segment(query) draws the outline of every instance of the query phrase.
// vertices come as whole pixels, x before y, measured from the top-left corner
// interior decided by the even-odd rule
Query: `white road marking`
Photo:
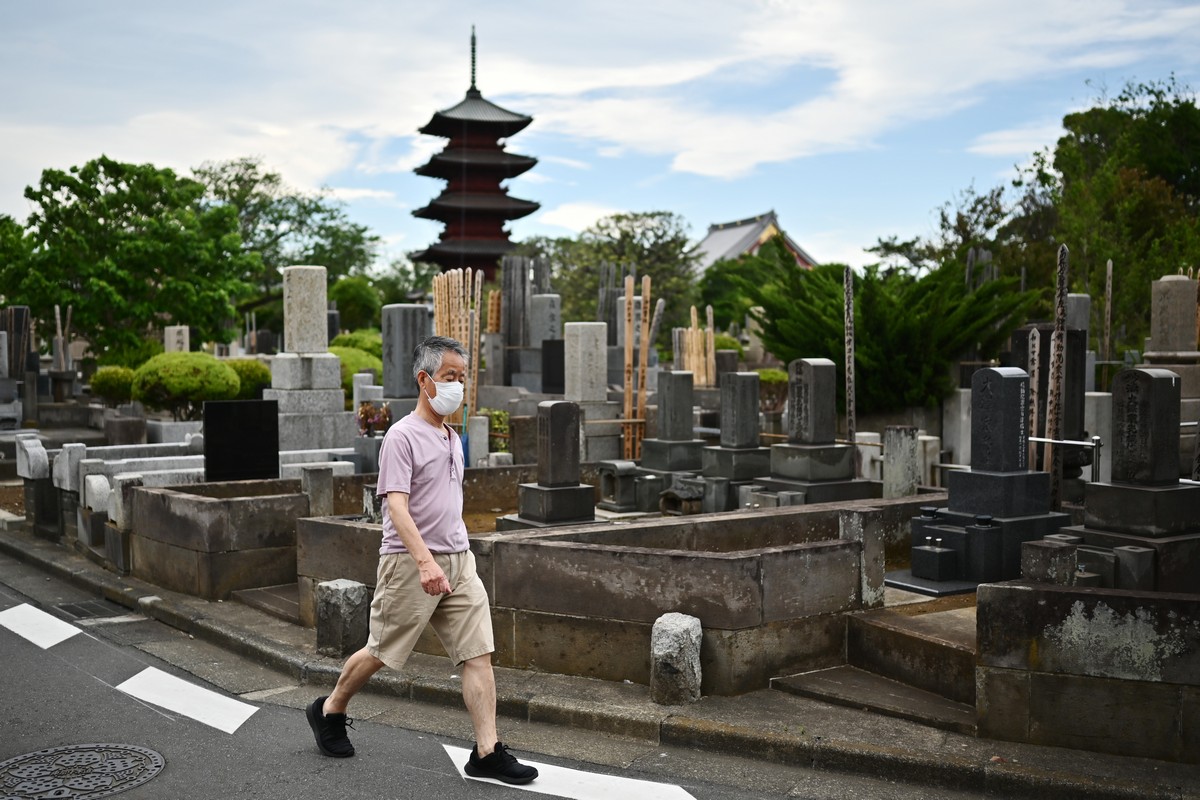
[[[0,612],[0,626],[5,627],[43,649],[47,649],[81,632],[78,628],[28,604],[21,604]]]
[[[615,798],[666,800],[695,800],[692,795],[679,786],[581,771],[527,760],[522,757],[521,762],[538,768],[539,776],[531,783],[511,788],[581,800],[611,800]],[[442,745],[463,778],[509,786],[499,781],[475,778],[466,775],[464,767],[470,755],[470,749]]]
[[[184,715],[230,734],[234,733],[257,710],[255,706],[224,696],[171,675],[153,667],[148,667],[115,688],[141,700]]]

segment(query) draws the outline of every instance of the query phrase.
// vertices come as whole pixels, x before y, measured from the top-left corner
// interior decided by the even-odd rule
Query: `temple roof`
[[[499,239],[452,239],[434,243],[424,250],[410,253],[410,258],[414,261],[425,261],[436,260],[440,257],[444,258],[461,256],[470,257],[499,257],[508,253],[517,246],[510,241]]]
[[[463,211],[502,216],[506,219],[516,219],[532,213],[540,207],[538,203],[509,196],[503,193],[451,192],[446,191],[435,198],[426,206],[412,212],[413,216],[440,220],[448,214],[455,215]]]
[[[485,99],[473,85],[466,93],[464,100],[449,108],[436,112],[428,123],[418,130],[422,133],[449,138],[471,130],[492,132],[499,138],[513,135],[532,123],[532,117],[507,110]]]
[[[696,266],[697,274],[701,274],[717,261],[737,258],[743,255],[756,253],[761,245],[775,236],[782,235],[786,247],[793,253],[799,265],[805,268],[816,266],[817,262],[783,231],[773,210],[757,216],[732,222],[709,225],[707,236],[697,245],[698,255]]]
[[[450,177],[458,174],[465,168],[476,168],[504,177],[514,177],[527,171],[537,164],[537,159],[527,156],[509,153],[501,149],[463,148],[453,148],[434,155],[423,165],[413,170],[416,174],[432,177]]]

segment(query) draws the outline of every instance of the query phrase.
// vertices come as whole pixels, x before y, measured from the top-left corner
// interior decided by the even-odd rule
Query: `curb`
[[[1051,798],[1059,800],[1183,800],[1192,796],[1182,788],[1013,764],[984,764],[952,754],[931,755],[866,743],[789,734],[662,711],[641,712],[574,698],[500,691],[497,698],[497,713],[525,720],[635,738],[661,744],[740,756],[781,765],[1013,798]],[[0,530],[0,553],[170,626],[283,673],[305,685],[332,686],[340,673],[340,661],[309,653],[200,611],[190,599],[155,587],[135,578],[118,576],[60,545],[11,528]],[[372,678],[370,692],[425,703],[454,706],[461,705],[461,685],[451,680],[382,672]]]

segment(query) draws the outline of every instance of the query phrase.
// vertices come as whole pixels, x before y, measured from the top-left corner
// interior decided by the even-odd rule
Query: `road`
[[[726,800],[772,797],[960,799],[979,796],[779,766],[733,756],[650,746],[645,742],[507,719],[501,721],[521,759],[538,764],[543,776],[523,790],[464,778],[460,769],[470,730],[465,711],[370,694],[355,699],[355,758],[334,760],[318,754],[302,709],[320,691],[275,672],[0,556],[0,710],[5,732],[0,741],[0,796],[75,798],[106,797],[119,787],[121,798],[309,798],[313,797],[444,798],[451,800],[535,797]],[[29,755],[52,748],[70,748],[45,754]]]

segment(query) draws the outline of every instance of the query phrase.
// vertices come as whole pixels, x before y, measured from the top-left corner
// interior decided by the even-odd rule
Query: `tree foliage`
[[[98,357],[109,350],[137,350],[148,333],[168,324],[187,324],[205,340],[224,341],[226,322],[234,315],[231,301],[247,288],[240,278],[257,268],[257,258],[242,251],[235,212],[230,208],[208,207],[202,202],[204,186],[149,164],[125,164],[103,156],[67,171],[46,169],[37,187],[28,187],[24,195],[33,205],[24,236],[15,244],[12,222],[0,224],[0,237],[7,252],[18,254],[0,262],[0,291],[9,299],[29,304],[40,321],[41,335],[54,335],[53,306],[72,307],[72,332],[87,340]]]
[[[381,321],[381,297],[378,289],[366,275],[355,275],[339,279],[329,290],[329,300],[335,302],[338,310],[341,327],[345,330],[351,330],[380,327]]]
[[[280,312],[278,302],[282,297],[281,268],[297,265],[318,265],[326,267],[331,283],[344,276],[363,273],[372,264],[379,239],[364,226],[350,221],[342,205],[326,193],[308,194],[288,187],[279,174],[266,170],[258,158],[242,158],[223,162],[206,162],[193,171],[205,187],[207,203],[214,207],[228,207],[236,213],[244,252],[257,254],[257,264],[243,275],[243,279],[254,287],[253,293],[239,304],[239,311],[262,310],[260,325],[279,324],[271,318]]]
[[[632,268],[637,274],[636,294],[641,295],[641,276],[649,275],[652,280],[652,303],[663,297],[666,301],[659,343],[670,342],[670,328],[686,325],[691,307],[697,297],[693,272],[696,255],[688,240],[686,224],[681,217],[669,212],[659,212],[621,213],[602,218],[575,239],[534,237],[521,246],[521,253],[548,258],[552,264],[554,289],[562,296],[562,316],[565,321],[587,321],[596,319],[602,263],[615,264],[625,274]]]
[[[1021,322],[1037,296],[1017,291],[1015,278],[984,282],[978,289],[968,289],[964,267],[952,261],[919,275],[903,270],[872,267],[854,278],[856,349],[856,407],[867,414],[936,403],[955,388],[953,364],[974,348],[993,354]],[[754,314],[762,326],[763,345],[786,363],[801,357],[827,357],[845,369],[843,265],[830,264],[802,271],[779,239],[766,243],[755,256],[747,257],[747,277],[739,278],[740,288],[763,312]]]

